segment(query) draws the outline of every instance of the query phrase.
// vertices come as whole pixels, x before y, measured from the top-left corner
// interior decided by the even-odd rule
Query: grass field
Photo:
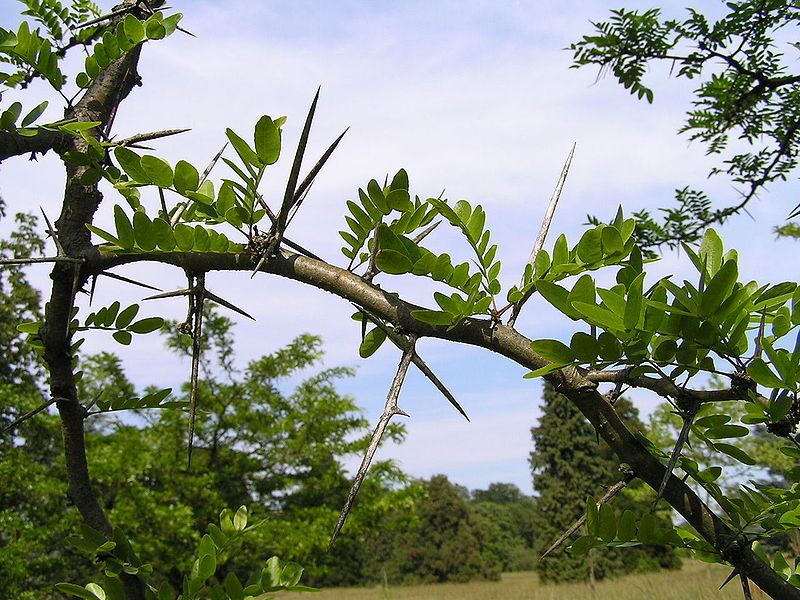
[[[504,574],[500,582],[486,582],[463,584],[443,584],[420,586],[380,588],[342,588],[325,590],[310,597],[318,600],[532,600],[742,600],[742,590],[738,578],[732,581],[721,591],[717,590],[730,571],[720,566],[700,563],[686,563],[684,570],[631,576],[597,584],[595,593],[585,584],[559,585],[541,585],[534,574],[529,572]],[[753,599],[762,599],[767,597],[754,589]]]

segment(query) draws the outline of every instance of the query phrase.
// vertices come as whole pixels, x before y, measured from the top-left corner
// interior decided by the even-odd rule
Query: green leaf
[[[410,199],[408,191],[403,189],[392,189],[385,197],[385,201],[391,209],[401,212],[405,212],[414,210],[414,206]]]
[[[86,588],[70,583],[57,583],[55,586],[58,590],[68,595],[86,600],[104,600],[105,594],[101,597],[95,594]]]
[[[564,287],[552,282],[544,280],[540,280],[536,282],[536,289],[547,301],[557,309],[566,315],[572,318],[580,318],[580,312],[574,310],[568,300],[569,296],[569,292]]]
[[[453,316],[445,312],[429,310],[415,310],[410,313],[413,318],[419,321],[433,325],[439,325],[450,326],[453,322]]]
[[[359,348],[359,355],[363,358],[367,358],[373,355],[380,347],[386,339],[386,333],[381,328],[375,327],[366,334]]]
[[[129,13],[126,16],[123,22],[124,31],[127,38],[135,45],[145,40],[145,28],[143,23],[138,19]]]
[[[173,185],[174,175],[172,168],[167,162],[157,157],[150,155],[141,156],[140,163],[141,167],[147,178],[147,182],[151,183],[163,188],[168,188]]]
[[[174,186],[177,192],[183,195],[188,191],[196,191],[200,183],[198,170],[193,165],[183,160],[180,160],[176,163],[174,175]]]
[[[580,302],[576,302],[572,306],[583,315],[591,323],[608,330],[621,330],[625,329],[623,319],[617,314],[601,306]]]
[[[624,245],[622,238],[619,231],[615,227],[607,226],[602,229],[601,234],[601,241],[602,251],[604,255],[612,254],[618,252],[622,252]]]
[[[597,538],[593,536],[582,536],[575,541],[569,548],[570,553],[576,556],[582,556],[588,553],[593,548],[597,546]]]
[[[598,535],[603,541],[610,542],[614,540],[617,534],[617,528],[616,517],[613,508],[608,504],[602,504],[599,510]]]
[[[200,225],[196,225],[194,229],[194,243],[193,250],[199,252],[207,252],[210,247],[210,239],[207,231]]]
[[[120,166],[131,179],[138,183],[148,183],[149,179],[145,171],[141,165],[141,157],[137,154],[127,148],[121,146],[114,149],[114,154],[116,159]]]
[[[414,266],[411,260],[405,255],[395,250],[388,249],[381,250],[376,254],[375,261],[376,266],[383,272],[390,274],[403,274],[411,272]]]
[[[43,101],[26,115],[23,119],[21,123],[21,127],[27,127],[33,123],[43,114],[46,109],[48,105],[48,101]]]
[[[174,232],[175,239],[178,249],[183,252],[191,251],[194,246],[194,230],[192,227],[182,223],[176,225]]]
[[[779,378],[775,374],[761,357],[756,357],[748,367],[748,373],[752,379],[759,384],[772,389],[779,389],[784,387],[784,382]]]
[[[126,346],[131,344],[132,339],[132,335],[127,331],[117,331],[112,334],[113,338],[119,343]]]
[[[249,164],[260,169],[263,166],[256,152],[248,145],[246,141],[236,134],[232,129],[228,128],[226,131],[226,135],[237,153],[245,165]]]
[[[740,448],[726,443],[714,443],[714,447],[715,449],[728,455],[740,462],[747,465],[755,465],[756,461]]]
[[[123,329],[127,327],[132,321],[138,313],[140,308],[138,304],[133,304],[120,312],[116,319],[115,323],[115,327],[119,329]]]
[[[556,363],[571,363],[576,359],[570,347],[557,340],[546,339],[544,340],[538,340],[531,343],[531,348],[537,353],[547,360]]]
[[[400,189],[405,190],[409,190],[409,181],[407,173],[402,167],[394,176],[390,185],[391,190],[396,190]]]
[[[138,321],[137,321],[128,327],[128,331],[139,334],[147,334],[162,328],[164,324],[164,319],[160,317],[149,317]]]
[[[594,361],[597,357],[599,353],[599,342],[595,337],[584,332],[576,332],[572,337],[570,343],[570,349],[577,360],[582,363],[589,363]]]
[[[643,284],[645,273],[640,273],[631,283],[628,289],[624,314],[624,326],[626,330],[632,330],[636,328],[642,315],[644,302],[643,293]]]
[[[723,245],[722,240],[713,228],[709,228],[704,235],[699,251],[699,256],[701,260],[706,266],[706,272],[711,277],[715,276],[722,265]]]
[[[120,247],[126,250],[132,250],[135,244],[134,230],[133,226],[124,211],[119,205],[115,205],[114,210],[114,217],[117,234],[117,238],[120,243]]]
[[[748,435],[750,432],[748,428],[743,426],[726,424],[710,428],[705,432],[705,436],[711,439],[722,439],[736,437],[742,437]]]
[[[117,246],[122,247],[122,244],[118,238],[107,232],[90,224],[87,223],[86,226],[88,230],[97,235],[106,241],[112,244]]]
[[[254,140],[256,153],[260,162],[266,165],[274,164],[278,160],[281,150],[281,135],[280,131],[273,120],[269,116],[265,115],[260,118],[255,127]]]
[[[133,219],[133,225],[136,244],[143,250],[147,252],[153,251],[156,246],[156,240],[155,231],[149,218],[143,211],[135,211]]]
[[[157,245],[159,249],[168,252],[172,251],[176,246],[175,234],[167,221],[159,217],[152,221],[152,231]]]
[[[738,279],[738,268],[736,262],[732,260],[728,260],[721,267],[712,278],[704,290],[700,301],[699,310],[700,317],[708,317],[726,300],[731,293],[734,285]]]
[[[587,264],[593,263],[601,260],[603,255],[602,251],[601,238],[602,234],[600,228],[594,228],[585,232],[581,238],[577,246],[577,254],[581,261]]]

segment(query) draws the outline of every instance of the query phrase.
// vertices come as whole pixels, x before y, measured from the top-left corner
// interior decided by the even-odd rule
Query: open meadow
[[[743,594],[738,579],[733,580],[722,590],[717,590],[730,571],[721,566],[688,562],[681,571],[664,572],[629,576],[609,581],[598,582],[594,594],[586,584],[550,585],[541,585],[533,572],[505,573],[500,582],[482,582],[462,584],[442,584],[400,587],[346,588],[330,589],[314,595],[315,600],[517,600],[674,600],[739,600]],[[754,599],[767,597],[754,589]]]

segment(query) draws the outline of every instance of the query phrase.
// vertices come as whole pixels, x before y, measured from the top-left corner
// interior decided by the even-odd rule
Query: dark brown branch
[[[61,154],[69,143],[70,137],[57,131],[53,131],[40,128],[35,136],[23,136],[14,131],[0,130],[0,162],[12,157],[29,154],[43,154],[51,150]]]

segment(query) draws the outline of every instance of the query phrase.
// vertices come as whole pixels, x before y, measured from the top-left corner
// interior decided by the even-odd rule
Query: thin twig
[[[535,271],[535,261],[544,244],[558,204],[571,164],[577,144],[573,143],[573,145],[563,167],[558,181],[551,198],[527,264],[531,265]],[[529,299],[533,292],[532,290],[524,295],[514,306],[508,325],[513,327],[524,303]]]
[[[398,408],[398,402],[399,394],[413,356],[416,336],[412,334],[409,339],[409,344],[402,356],[394,379],[389,391],[385,405],[384,411],[377,424],[356,475],[354,481],[331,538],[331,546],[340,532],[351,509],[376,451],[379,445],[391,418],[397,414],[409,416]]]
[[[583,514],[546,550],[540,558],[542,560],[554,551],[565,541],[575,533],[586,521],[586,514]],[[633,472],[625,475],[624,479],[618,482],[609,488],[606,493],[596,504],[598,509],[608,502],[628,484],[633,478]]]

